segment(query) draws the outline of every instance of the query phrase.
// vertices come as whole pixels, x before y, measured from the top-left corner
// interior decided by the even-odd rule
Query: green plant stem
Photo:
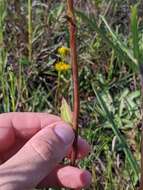
[[[7,52],[5,47],[4,46],[4,34],[3,36],[5,29],[5,25],[6,9],[7,1],[1,0],[0,1],[0,81],[2,90],[3,100],[3,111],[6,112],[10,111],[9,108],[10,108],[9,104],[8,89],[7,80],[7,76],[4,71],[4,68],[7,61]]]
[[[32,0],[28,0],[28,47],[29,61],[30,63],[32,60]]]
[[[141,116],[142,120],[141,133],[141,170],[140,185],[139,190],[143,190],[143,66],[141,56],[140,56],[142,52],[140,52],[139,40],[139,36],[138,21],[138,4],[137,4],[131,7],[131,27],[133,42],[133,50],[134,56],[137,61],[139,69],[140,75],[141,92]]]
[[[71,56],[72,70],[73,88],[74,89],[73,92],[74,101],[73,106],[73,127],[75,134],[75,139],[73,145],[73,151],[71,161],[71,165],[75,165],[75,161],[77,157],[77,150],[78,132],[78,126],[79,108],[79,92],[78,75],[78,71],[77,56],[76,39],[76,23],[75,19],[74,12],[73,0],[67,0],[67,17],[69,25],[70,41],[70,52]]]
[[[61,84],[60,86],[61,82],[61,73],[59,70],[58,74],[57,85],[55,96],[55,108],[57,108],[57,113],[59,109],[59,98],[60,88]]]

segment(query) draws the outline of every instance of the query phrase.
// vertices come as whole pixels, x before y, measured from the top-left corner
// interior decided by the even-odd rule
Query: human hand
[[[85,170],[79,169],[75,167],[69,166],[65,166],[59,163],[65,156],[69,156],[72,148],[72,144],[74,139],[74,134],[72,128],[62,121],[59,117],[45,113],[6,113],[0,115],[0,182],[0,189],[5,190],[25,190],[30,189],[36,187],[40,188],[47,187],[65,187],[74,189],[78,188],[82,188],[88,186],[91,180],[91,176],[89,172]],[[78,145],[78,157],[82,158],[88,154],[90,149],[89,145],[83,139],[79,138]]]

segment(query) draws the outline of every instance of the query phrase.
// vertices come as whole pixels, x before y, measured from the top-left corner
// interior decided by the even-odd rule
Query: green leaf
[[[72,125],[72,112],[70,107],[65,99],[63,97],[62,101],[61,110],[61,117],[63,120],[71,125]]]
[[[137,4],[131,7],[131,29],[133,41],[133,48],[134,56],[138,63],[139,63],[140,59],[139,61],[139,53],[140,55],[139,48],[139,37],[138,33],[139,35],[138,26],[138,8],[137,10],[138,4]]]
[[[26,57],[22,57],[20,60],[20,64],[25,65],[29,65],[30,64],[29,61]]]
[[[122,146],[125,154],[130,165],[136,176],[137,179],[140,171],[140,170],[137,160],[135,160],[134,156],[133,156],[131,151],[130,150],[124,137],[121,133],[116,124],[114,120],[114,118],[111,112],[110,112],[106,103],[103,99],[100,93],[95,89],[94,85],[92,85],[92,87],[97,99],[97,101],[101,108],[102,109],[106,112],[106,116],[109,122],[111,123],[112,129],[115,135],[116,135],[119,142]]]
[[[100,15],[101,19],[105,25],[111,36],[113,41],[114,45],[118,47],[121,51],[122,52],[126,55],[125,56],[129,58],[134,64],[134,70],[137,66],[137,62],[136,57],[133,56],[131,50],[127,47],[128,46],[121,41],[123,40],[118,37],[120,36],[116,36],[118,35],[114,32],[112,30],[108,23],[104,17],[105,16],[101,16]]]
[[[96,31],[105,42],[114,50],[120,59],[120,60],[125,61],[127,62],[131,69],[136,72],[137,70],[137,61],[131,51],[128,47],[128,46],[121,41],[123,40],[119,38],[115,32],[113,32],[111,28],[104,17],[105,16],[100,16],[101,20],[106,27],[107,31],[108,29],[108,34],[110,34],[111,40],[105,31],[103,30],[101,26],[99,28],[97,21],[93,17],[89,16],[82,12],[77,10],[76,13],[78,17],[82,19],[82,20],[88,27],[91,31]],[[131,63],[133,64],[130,64]]]

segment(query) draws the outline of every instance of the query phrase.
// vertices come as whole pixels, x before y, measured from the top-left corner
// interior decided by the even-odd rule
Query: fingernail
[[[55,132],[58,137],[67,145],[71,144],[73,142],[74,138],[74,134],[72,128],[67,124],[58,124],[54,129]]]
[[[87,171],[84,171],[82,175],[81,174],[81,179],[84,186],[87,187],[91,184],[91,180],[92,176],[91,178],[91,173]]]

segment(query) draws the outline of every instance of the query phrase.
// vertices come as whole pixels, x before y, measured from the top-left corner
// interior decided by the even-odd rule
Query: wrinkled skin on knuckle
[[[31,142],[31,144],[34,150],[37,154],[37,155],[41,157],[42,160],[47,162],[48,161],[53,161],[51,162],[55,163],[59,162],[63,158],[67,151],[67,148],[63,146],[62,142],[60,142],[60,140],[52,138],[42,139],[44,138],[40,138],[36,139],[33,139],[35,140]]]

